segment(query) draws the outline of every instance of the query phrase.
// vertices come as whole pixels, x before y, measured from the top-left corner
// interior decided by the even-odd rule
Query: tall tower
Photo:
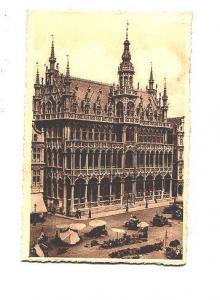
[[[152,61],[151,64],[150,76],[149,81],[149,90],[152,91],[154,90],[154,81],[153,74]]]
[[[122,91],[126,92],[128,90],[133,90],[133,81],[134,69],[131,59],[130,48],[129,50],[130,43],[128,39],[128,28],[129,24],[127,21],[126,34],[126,38],[124,42],[124,50],[122,56],[122,61],[119,66],[118,70],[119,80],[119,87]]]
[[[166,86],[166,78],[164,78],[164,89],[162,99],[163,103],[162,108],[163,117],[163,121],[166,121],[167,119],[168,103],[167,89]]]
[[[54,71],[55,67],[55,64],[56,60],[54,48],[54,38],[52,34],[52,40],[51,49],[51,53],[49,58],[50,66],[50,70],[53,71]]]

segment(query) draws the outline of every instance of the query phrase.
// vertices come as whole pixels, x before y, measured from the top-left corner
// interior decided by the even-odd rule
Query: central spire
[[[127,24],[126,29],[126,40],[128,40],[128,30],[129,22],[127,20],[126,26]]]
[[[133,82],[134,68],[132,63],[131,60],[130,47],[129,49],[130,43],[128,39],[128,29],[129,23],[127,20],[126,25],[126,38],[124,42],[124,48],[122,56],[122,61],[119,66],[118,70],[119,78],[119,83],[120,89],[133,89]]]
[[[53,70],[54,70],[54,68],[56,60],[54,48],[54,37],[55,36],[51,35],[52,40],[51,45],[51,52],[49,60],[50,64],[50,69]]]

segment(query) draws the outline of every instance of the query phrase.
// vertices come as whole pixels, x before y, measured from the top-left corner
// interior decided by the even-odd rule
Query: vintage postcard
[[[32,11],[27,14],[27,64],[25,114],[23,243],[22,260],[45,262],[50,261],[124,263],[153,263],[169,265],[182,265],[186,263],[188,159],[189,143],[189,92],[191,37],[191,14],[185,13],[62,12],[48,12]]]

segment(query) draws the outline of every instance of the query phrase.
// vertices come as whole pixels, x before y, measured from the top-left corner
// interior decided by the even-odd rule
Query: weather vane
[[[126,39],[128,39],[128,29],[129,23],[127,19],[126,28]]]

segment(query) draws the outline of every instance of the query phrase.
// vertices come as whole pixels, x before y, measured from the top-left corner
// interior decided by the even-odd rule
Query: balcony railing
[[[154,121],[142,120],[140,118],[136,117],[127,116],[121,117],[109,116],[90,114],[79,113],[67,112],[63,112],[61,113],[56,113],[38,114],[34,114],[33,118],[35,119],[33,120],[51,120],[72,119],[88,121],[92,121],[108,123],[126,123],[139,124],[144,126],[159,127],[166,127],[170,128],[173,126],[169,123],[165,122]]]

